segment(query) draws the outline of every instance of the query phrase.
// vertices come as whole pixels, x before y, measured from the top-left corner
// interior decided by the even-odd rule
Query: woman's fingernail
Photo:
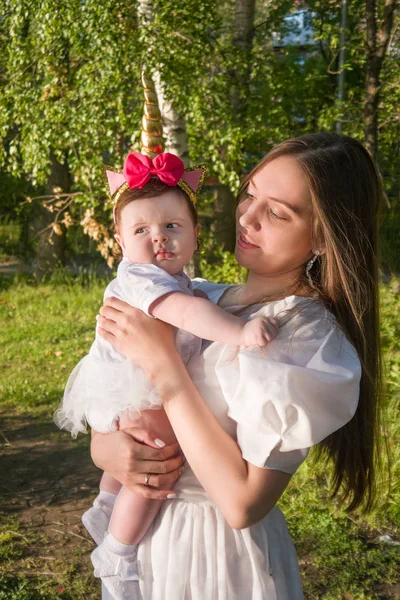
[[[97,321],[100,317],[100,316],[98,313],[95,318]]]
[[[156,445],[160,447],[164,447],[166,445],[163,441],[159,439],[155,439],[154,441]]]
[[[167,497],[167,499],[171,499],[176,498],[176,494],[170,493],[172,494],[168,494]]]

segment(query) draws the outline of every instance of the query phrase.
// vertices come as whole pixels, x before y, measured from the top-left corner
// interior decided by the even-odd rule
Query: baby
[[[259,317],[246,321],[225,311],[206,299],[194,295],[190,279],[182,272],[197,248],[199,228],[195,204],[201,170],[184,172],[183,162],[177,157],[168,153],[159,154],[153,161],[137,152],[127,156],[123,173],[115,186],[115,173],[108,173],[114,204],[115,236],[123,252],[123,259],[118,267],[117,276],[107,287],[104,297],[115,296],[144,311],[148,315],[162,320],[176,327],[175,342],[185,364],[195,354],[201,351],[201,338],[244,347],[265,345],[277,335],[277,320]],[[162,407],[162,401],[142,371],[123,356],[97,334],[89,353],[75,368],[68,381],[62,404],[55,415],[56,423],[76,436],[79,431],[86,432],[86,421],[95,430],[103,433],[138,426],[138,421],[156,433],[158,446],[176,442],[175,436]],[[93,505],[82,518],[85,526],[99,546],[92,554],[95,575],[102,578],[104,584],[115,599],[122,598],[130,584],[137,580],[136,548],[159,510],[162,502],[145,498],[125,488],[108,473],[103,473],[100,484],[100,492]]]

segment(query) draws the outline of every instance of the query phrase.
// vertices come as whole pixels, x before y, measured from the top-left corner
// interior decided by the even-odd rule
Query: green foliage
[[[11,255],[15,256],[18,252],[18,243],[20,232],[20,228],[17,222],[12,222],[10,223],[0,223],[0,262],[5,259]]]
[[[215,283],[227,284],[225,282],[234,283],[244,283],[246,276],[246,270],[238,264],[233,254],[229,252],[224,251],[219,248],[214,248],[212,261],[208,260],[203,255],[200,260],[200,266],[202,277]]]
[[[272,41],[296,30],[296,23],[286,18],[296,9],[290,1],[257,3],[252,52],[246,52],[235,41],[233,1],[192,0],[171,4],[170,0],[154,0],[152,6],[153,20],[145,25],[138,12],[138,4],[114,0],[59,3],[37,0],[5,0],[0,27],[0,39],[6,49],[0,57],[0,165],[16,178],[5,183],[10,189],[16,186],[18,190],[7,195],[0,175],[0,195],[6,198],[3,209],[8,211],[23,198],[23,192],[36,195],[49,176],[51,152],[70,169],[73,192],[80,191],[70,212],[77,223],[81,220],[87,208],[93,208],[97,219],[110,228],[111,222],[110,208],[106,201],[100,166],[102,162],[120,167],[128,148],[138,149],[143,96],[140,84],[140,68],[144,61],[149,71],[158,70],[166,86],[166,93],[186,120],[191,162],[205,161],[209,172],[236,192],[241,178],[277,141],[314,130],[334,130],[337,120],[342,120],[344,133],[363,139],[363,107],[365,91],[365,3],[361,0],[354,1],[348,16],[345,101],[337,101],[337,85],[341,0],[310,0],[304,10],[306,20],[314,32],[314,40],[304,46],[278,45]],[[399,17],[396,12],[390,50],[383,66],[379,129],[379,163],[388,193],[393,199],[398,196],[399,180],[396,159],[400,137],[398,69]],[[397,266],[396,236],[385,232],[392,252],[386,252],[387,264]],[[21,190],[19,182],[34,187],[33,191]],[[398,232],[398,220],[390,218],[390,224]],[[377,2],[379,20],[384,2]]]

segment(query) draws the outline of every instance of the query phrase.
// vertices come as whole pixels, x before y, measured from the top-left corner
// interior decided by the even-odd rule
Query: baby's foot
[[[117,495],[108,492],[100,491],[99,495],[95,499],[91,508],[82,515],[82,523],[97,545],[101,544],[108,529],[110,519]]]
[[[91,557],[92,563],[94,567],[94,576],[102,579],[102,582],[114,600],[139,600],[140,596],[137,568],[137,546],[123,544],[114,538],[112,534],[108,534],[101,545],[92,552]]]

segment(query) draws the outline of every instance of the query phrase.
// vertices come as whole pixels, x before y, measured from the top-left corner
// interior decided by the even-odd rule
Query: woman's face
[[[260,276],[271,278],[288,275],[288,280],[299,273],[306,261],[310,258],[312,251],[312,211],[311,194],[305,176],[294,158],[282,155],[266,165],[254,175],[249,184],[247,192],[237,207],[237,237],[235,255],[239,264]]]

